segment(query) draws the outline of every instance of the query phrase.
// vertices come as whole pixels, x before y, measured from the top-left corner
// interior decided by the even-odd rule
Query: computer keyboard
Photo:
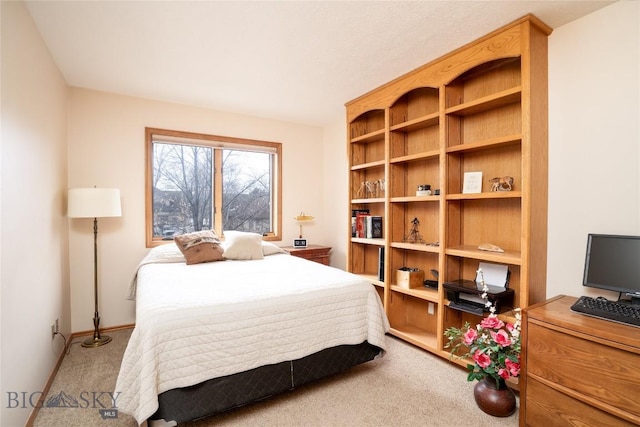
[[[617,322],[633,326],[640,327],[640,306],[625,303],[610,301],[602,297],[594,298],[582,296],[570,307],[572,311],[591,316],[603,319]]]

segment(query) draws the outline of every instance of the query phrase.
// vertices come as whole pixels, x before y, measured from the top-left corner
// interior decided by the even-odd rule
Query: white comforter
[[[265,365],[301,358],[326,348],[344,344],[357,344],[365,340],[385,350],[385,334],[390,327],[377,293],[370,283],[344,271],[284,254],[279,254],[252,261],[226,261],[193,265],[168,261],[149,264],[143,260],[137,272],[136,285],[136,325],[124,355],[115,390],[119,394],[117,404],[120,411],[133,415],[140,424],[158,409],[157,395],[171,389],[193,385],[208,379],[237,373]]]

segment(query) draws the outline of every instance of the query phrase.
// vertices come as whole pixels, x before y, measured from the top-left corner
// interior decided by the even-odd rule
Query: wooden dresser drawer
[[[640,383],[640,356],[614,347],[596,343],[538,325],[532,321],[528,327],[527,358],[527,374],[536,376],[573,391],[602,404],[626,410],[640,417],[640,406],[637,402],[640,395],[638,387]],[[606,372],[606,388],[602,372]]]
[[[523,309],[520,391],[521,390],[519,426],[535,427],[570,426],[582,427],[619,426],[640,425],[640,328],[595,318],[572,312],[571,307],[577,298],[562,295]]]
[[[310,245],[303,248],[290,247],[292,246],[281,247],[292,255],[299,257],[326,265],[330,265],[330,255],[331,247],[329,247],[318,245]]]
[[[633,426],[634,424],[621,419],[562,393],[530,377],[527,384],[528,391],[526,418],[525,422],[527,426],[561,427],[568,426],[591,427],[602,427]]]

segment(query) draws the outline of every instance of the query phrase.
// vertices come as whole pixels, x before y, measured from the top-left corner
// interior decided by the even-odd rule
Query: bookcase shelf
[[[461,116],[467,116],[491,110],[507,105],[521,102],[521,87],[516,87],[472,101],[460,104],[446,109],[445,112],[447,114]]]
[[[384,204],[386,199],[382,198],[366,198],[364,199],[354,199],[350,202],[353,204]]]
[[[416,153],[414,154],[397,157],[390,159],[390,163],[405,163],[434,158],[439,158],[440,151],[436,150],[432,150],[432,151]]]
[[[465,321],[478,322],[480,317],[449,307],[443,282],[461,279],[473,280],[480,262],[508,265],[509,286],[514,292],[514,306],[524,307],[546,299],[547,165],[547,38],[552,30],[532,15],[528,15],[467,45],[404,75],[346,104],[347,114],[350,192],[349,207],[351,213],[363,209],[383,218],[383,239],[348,238],[347,269],[364,277],[376,286],[390,321],[392,334],[443,357],[448,357],[444,332],[449,326],[461,327]],[[400,267],[418,268],[424,272],[424,279],[433,279],[431,272],[437,272],[438,289],[415,285],[411,289],[398,285],[396,275]],[[483,172],[481,193],[463,194],[464,175],[468,172]],[[367,198],[357,194],[365,181],[383,183],[384,191]],[[506,177],[514,179],[511,191],[492,191],[491,179]],[[478,246],[486,243],[499,246],[504,252],[481,251]],[[416,191],[428,185],[432,194],[418,196]]]
[[[439,247],[432,245],[419,243],[399,242],[391,242],[389,247],[395,248],[416,251],[428,252],[435,253],[439,253]]]
[[[403,293],[417,298],[436,303],[440,302],[439,301],[438,291],[433,289],[419,288],[405,288],[395,285],[391,285],[391,290],[395,292]]]
[[[495,192],[486,192],[474,194],[455,193],[446,195],[446,200],[477,200],[482,199],[486,200],[493,199],[505,199],[522,198],[522,192],[518,191],[505,191],[503,192],[497,191]]]
[[[439,202],[441,197],[432,195],[430,196],[411,196],[391,197],[390,200],[391,203],[397,203],[420,202]]]
[[[406,325],[392,327],[390,332],[395,336],[415,345],[427,350],[436,353],[438,348],[439,337],[434,332],[420,329],[414,326],[405,324]]]
[[[478,249],[477,246],[467,245],[456,247],[448,247],[445,251],[446,255],[475,259],[475,260],[493,262],[501,264],[520,265],[521,263],[521,254],[516,251],[506,251],[503,253],[486,251]]]
[[[431,114],[420,117],[404,122],[399,123],[390,127],[390,131],[401,131],[408,132],[423,129],[431,126],[435,126],[439,124],[439,113],[437,112]]]
[[[360,238],[352,237],[351,240],[352,243],[356,243],[370,245],[384,246],[385,244],[385,240],[381,238]]]
[[[384,160],[378,160],[378,161],[361,164],[352,166],[351,169],[353,171],[364,169],[370,169],[386,165]]]
[[[379,129],[360,136],[352,138],[351,143],[369,143],[377,141],[383,140],[384,138],[385,129]]]
[[[365,274],[361,274],[358,276],[360,276],[371,282],[374,285],[378,287],[384,287],[384,282],[383,282],[379,280],[377,275]]]
[[[450,146],[446,148],[446,153],[451,154],[461,152],[470,152],[480,150],[484,150],[502,146],[516,145],[521,143],[522,136],[519,134],[515,135],[507,135],[486,140],[469,143]]]

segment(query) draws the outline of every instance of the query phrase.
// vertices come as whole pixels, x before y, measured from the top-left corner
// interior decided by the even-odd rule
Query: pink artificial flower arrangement
[[[444,348],[451,348],[452,356],[469,359],[475,362],[467,365],[469,370],[468,381],[479,380],[489,377],[494,378],[497,384],[509,378],[517,378],[520,373],[520,354],[521,350],[520,335],[520,328],[521,316],[519,308],[514,310],[516,321],[512,323],[506,323],[499,319],[495,312],[495,308],[487,299],[487,289],[482,271],[478,270],[484,290],[482,296],[485,301],[490,313],[473,329],[467,321],[462,328],[449,327],[445,332],[448,342]],[[459,349],[464,346],[467,351],[463,354],[458,354]]]

